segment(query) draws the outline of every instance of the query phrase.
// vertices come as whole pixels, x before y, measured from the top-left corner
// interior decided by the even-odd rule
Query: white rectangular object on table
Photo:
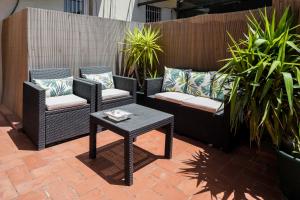
[[[133,114],[119,109],[115,109],[117,110],[112,110],[104,112],[105,115],[109,118],[115,121],[122,121],[127,119]]]

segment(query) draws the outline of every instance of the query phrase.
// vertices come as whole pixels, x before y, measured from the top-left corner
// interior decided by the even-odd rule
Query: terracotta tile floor
[[[98,134],[98,150],[97,159],[93,161],[88,158],[88,137],[84,137],[48,148],[41,151],[35,151],[34,147],[24,134],[11,129],[6,121],[0,115],[0,199],[25,199],[29,200],[42,199],[101,199],[105,200],[112,199],[172,200],[181,199],[197,199],[201,200],[212,199],[283,199],[278,187],[278,183],[276,175],[276,159],[269,154],[257,153],[246,146],[239,147],[234,152],[227,154],[183,137],[175,136],[173,148],[173,158],[169,160],[162,159],[164,144],[164,135],[158,131],[153,131],[138,138],[134,148],[135,170],[133,187],[123,186],[123,149],[122,138],[108,131]]]

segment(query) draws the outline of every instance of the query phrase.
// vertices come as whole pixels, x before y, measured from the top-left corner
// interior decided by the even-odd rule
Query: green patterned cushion
[[[83,74],[83,78],[85,78],[89,80],[95,81],[96,82],[101,83],[103,91],[105,89],[110,89],[114,88],[114,85],[112,72],[106,72],[108,73],[94,74]]]
[[[163,92],[179,92],[184,93],[186,92],[187,82],[187,76],[188,70],[184,70],[172,68],[169,68],[165,67],[165,71],[162,89]]]
[[[187,93],[196,96],[200,96],[209,98],[210,97],[211,87],[211,74],[208,72],[189,72],[188,78],[187,89]]]
[[[223,101],[224,101],[225,98],[224,98],[229,92],[232,86],[232,82],[231,82],[227,80],[225,81],[227,74],[225,74],[215,73],[215,74],[213,77],[211,93],[211,98],[216,100]]]
[[[42,88],[46,90],[46,97],[50,97],[59,96],[68,95],[73,93],[73,77],[67,77],[69,78],[55,79],[33,79],[33,83],[34,83],[38,85]]]

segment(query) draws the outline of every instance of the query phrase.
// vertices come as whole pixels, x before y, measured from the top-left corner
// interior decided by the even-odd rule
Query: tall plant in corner
[[[250,132],[250,140],[255,141],[259,144],[263,134],[268,133],[276,146],[280,146],[284,140],[288,140],[293,144],[294,148],[290,153],[296,156],[300,151],[299,139],[300,135],[299,118],[300,112],[300,73],[299,69],[300,63],[300,55],[299,42],[300,36],[295,33],[297,26],[293,26],[294,21],[289,8],[287,8],[278,22],[276,24],[275,14],[275,10],[270,20],[268,16],[267,9],[260,11],[258,20],[252,13],[248,18],[248,32],[243,40],[237,41],[229,34],[233,45],[228,46],[232,57],[225,59],[226,63],[220,72],[226,74],[234,80],[229,100],[231,109],[230,117],[231,127],[236,130],[239,125],[245,122],[249,126]]]
[[[126,70],[129,76],[134,75],[137,79],[140,89],[143,89],[144,85],[144,80],[149,77],[152,78],[157,75],[157,65],[159,62],[158,57],[158,53],[162,52],[161,46],[157,43],[161,35],[159,30],[152,29],[151,26],[147,27],[145,26],[140,29],[137,27],[134,28],[133,31],[129,30],[126,33],[125,43],[125,47],[124,51],[126,59],[126,66],[125,70]]]

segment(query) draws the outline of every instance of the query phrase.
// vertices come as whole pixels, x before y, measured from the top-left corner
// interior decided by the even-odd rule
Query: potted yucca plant
[[[158,43],[158,40],[161,36],[159,29],[154,29],[149,26],[145,26],[141,28],[135,27],[131,32],[130,28],[126,33],[125,42],[125,48],[124,50],[126,62],[125,70],[124,74],[126,74],[129,76],[134,76],[137,80],[139,89],[143,91],[146,78],[156,78],[158,73],[157,66],[159,62],[158,58],[158,54],[162,52],[162,49]]]
[[[230,105],[230,118],[231,128],[236,130],[242,124],[246,124],[250,132],[250,140],[255,142],[259,145],[263,135],[268,134],[272,140],[273,144],[277,147],[280,183],[282,190],[289,199],[300,199],[300,194],[298,191],[300,187],[300,128],[299,124],[300,106],[300,72],[299,68],[300,64],[300,37],[296,32],[297,26],[293,25],[294,21],[289,8],[287,8],[277,24],[274,10],[269,20],[267,10],[259,12],[259,19],[252,14],[248,18],[248,32],[243,40],[235,41],[229,33],[232,43],[229,48],[232,57],[225,59],[226,64],[219,71],[226,75],[226,79],[233,79],[233,85],[231,90],[229,99]]]

